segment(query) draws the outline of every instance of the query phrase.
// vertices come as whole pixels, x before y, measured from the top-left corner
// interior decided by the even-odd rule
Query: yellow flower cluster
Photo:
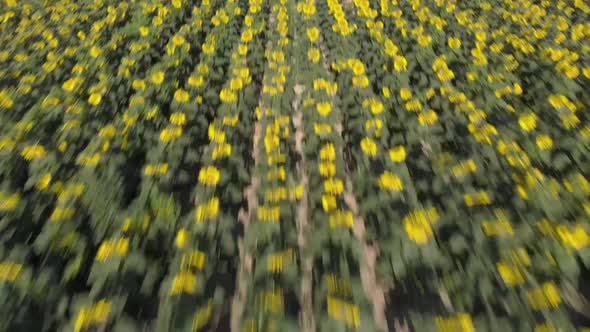
[[[561,303],[561,298],[560,293],[558,289],[553,282],[547,282],[540,286],[527,291],[526,296],[529,303],[534,309],[539,310],[546,310],[558,307]]]
[[[203,53],[207,55],[212,55],[215,51],[217,44],[215,37],[211,35],[208,35],[208,37],[204,43],[203,43],[201,48],[202,48]]]
[[[354,304],[347,302],[331,296],[328,296],[327,301],[327,308],[328,314],[332,319],[340,321],[344,321],[347,325],[354,328],[358,328],[361,324],[360,313],[358,306]]]
[[[213,301],[209,300],[206,305],[197,310],[194,316],[193,321],[193,331],[198,331],[204,328],[208,323],[212,316],[213,312]]]
[[[13,100],[6,90],[0,90],[0,108],[10,109],[14,105],[14,101]]]
[[[379,187],[385,190],[393,192],[398,192],[403,190],[403,183],[401,179],[396,175],[388,171],[384,171],[379,178],[378,183]]]
[[[568,246],[573,248],[577,250],[580,250],[586,247],[590,244],[590,237],[585,228],[580,224],[578,224],[573,227],[569,227],[564,225],[560,225],[556,227],[556,232],[562,242]]]
[[[102,324],[106,323],[112,308],[112,302],[105,300],[100,300],[95,304],[91,306],[81,308],[77,315],[74,328],[74,332],[79,332],[84,330],[88,328],[94,324]]]
[[[436,208],[427,208],[429,209],[416,210],[405,216],[403,220],[406,231],[411,240],[412,240],[419,244],[426,244],[433,235],[432,225],[438,222],[439,216]]]
[[[256,215],[257,215],[257,219],[263,222],[278,222],[280,218],[281,214],[280,206],[276,206],[272,205],[268,206],[263,205],[258,207],[257,206]]]
[[[274,273],[278,273],[282,272],[283,268],[290,265],[294,262],[295,255],[293,249],[289,249],[273,254],[269,255],[266,260],[267,264],[267,271]]]
[[[21,199],[21,195],[19,193],[7,194],[3,192],[0,192],[0,212],[5,212],[14,210],[18,205],[19,204]]]
[[[129,239],[125,237],[122,238],[109,240],[107,240],[102,242],[97,252],[96,256],[96,260],[100,261],[104,261],[111,257],[122,257],[126,256],[129,250]]]
[[[207,186],[211,187],[216,186],[219,181],[221,173],[216,167],[212,166],[206,166],[200,170],[198,177],[199,182],[206,186]]]
[[[87,167],[96,167],[101,159],[102,155],[98,152],[91,154],[81,153],[77,156],[76,160],[76,164],[81,165]]]
[[[464,161],[452,167],[452,172],[454,176],[459,178],[467,175],[476,171],[477,167],[475,163],[472,159],[471,159]]]
[[[393,148],[389,150],[389,155],[391,160],[395,163],[399,163],[403,162],[406,158],[407,154],[404,146],[400,145]]]
[[[479,205],[488,205],[492,202],[488,194],[484,191],[474,193],[470,194],[466,194],[462,197],[464,197],[465,204],[469,207],[471,207]]]
[[[554,95],[549,96],[548,100],[549,104],[557,110],[560,117],[564,126],[568,129],[575,128],[580,122],[579,118],[577,117],[576,112],[578,108],[575,103],[568,99],[566,96],[554,94]]]
[[[329,222],[330,228],[343,227],[352,228],[354,223],[354,219],[353,214],[351,211],[346,210],[342,211],[343,210],[338,210],[334,212],[332,212],[329,216]]]
[[[347,297],[352,295],[352,286],[351,282],[348,278],[344,278],[331,274],[330,274],[325,277],[325,281],[327,286],[328,292],[331,295],[343,297]]]
[[[268,312],[276,314],[284,312],[284,298],[282,289],[276,288],[270,291],[266,291],[261,293],[256,296],[255,304],[257,309],[263,312]]]
[[[23,267],[23,265],[18,263],[8,261],[4,261],[0,263],[0,280],[4,282],[8,281],[10,282],[14,282],[20,273]]]
[[[326,143],[320,150],[319,156],[321,161],[319,164],[319,173],[325,178],[324,183],[324,192],[322,198],[322,204],[324,211],[330,213],[329,218],[330,227],[336,227],[340,226],[351,227],[353,223],[353,217],[351,211],[342,210],[338,210],[337,197],[344,192],[344,182],[336,176],[336,166],[334,162],[336,159],[337,154],[336,149],[333,143]]]
[[[346,15],[341,5],[338,0],[328,0],[327,2],[330,14],[333,16],[336,21],[336,23],[332,26],[332,30],[342,35],[343,36],[347,36],[352,33],[357,29],[356,24],[350,25],[349,24],[346,18]]]
[[[194,273],[187,271],[182,271],[173,277],[170,293],[172,295],[179,295],[183,293],[194,294],[196,290],[197,277]]]
[[[183,131],[181,127],[170,127],[163,129],[160,133],[160,140],[165,143],[169,143],[175,140],[181,136]]]
[[[471,316],[465,313],[459,313],[452,317],[436,317],[435,322],[438,332],[475,332],[476,330],[474,326],[472,321]]]
[[[497,262],[497,268],[500,275],[506,285],[511,286],[522,284],[524,283],[525,279],[521,270],[518,266],[512,266],[507,264],[503,262]]]
[[[203,270],[206,260],[206,255],[203,251],[194,250],[183,255],[181,259],[181,270],[187,270],[192,269]]]
[[[563,182],[565,189],[571,193],[578,192],[586,196],[590,195],[590,184],[583,174],[576,172],[566,178]]]
[[[271,170],[266,173],[266,179],[269,181],[285,181],[286,179],[287,174],[285,169],[282,165]]]
[[[501,278],[507,286],[522,285],[527,279],[528,273],[525,273],[527,267],[531,266],[531,259],[525,248],[518,248],[502,254],[506,259],[499,261],[496,265]],[[509,230],[512,230],[511,226]]]
[[[86,188],[83,183],[74,183],[63,185],[60,183],[56,183],[55,191],[58,195],[58,203],[66,203],[72,199],[79,198],[84,192]]]
[[[50,173],[46,173],[38,180],[35,186],[38,190],[43,190],[49,187],[50,184],[52,179],[52,175]]]
[[[500,209],[495,209],[494,212],[496,218],[494,220],[482,221],[482,227],[484,231],[487,236],[495,236],[512,235],[514,234],[514,230],[504,211]]]
[[[433,71],[435,72],[439,80],[445,82],[450,81],[455,78],[455,75],[453,71],[449,69],[447,64],[446,61],[446,57],[447,56],[443,55],[436,58],[433,63],[432,66]]]
[[[167,45],[166,46],[166,51],[167,55],[171,56],[175,55],[177,49],[180,48],[184,54],[188,54],[190,50],[190,44],[188,43],[183,35],[179,33],[177,33],[169,40]]]
[[[147,176],[163,175],[167,173],[168,171],[168,164],[166,163],[160,163],[162,164],[149,165],[149,164],[145,166],[144,170],[144,174]]]
[[[307,20],[311,18],[315,15],[316,11],[315,2],[312,0],[303,0],[305,1],[301,1],[297,2],[297,10],[298,12],[303,14],[303,18]]]
[[[208,137],[211,142],[220,143],[224,143],[225,141],[225,132],[216,128],[215,123],[211,123],[208,128]]]
[[[59,181],[55,186],[55,190],[58,194],[58,204],[48,219],[53,222],[61,222],[68,219],[72,218],[75,212],[74,208],[70,206],[72,204],[71,200],[79,197],[82,193],[84,189],[83,185],[69,185],[62,189],[62,185]]]
[[[185,103],[189,102],[190,99],[190,95],[186,90],[182,89],[177,89],[174,94],[174,101],[175,101],[179,103]]]
[[[197,222],[202,222],[208,220],[214,220],[217,216],[219,212],[219,207],[220,205],[218,197],[214,197],[202,204],[197,207],[196,218]]]
[[[336,82],[332,83],[322,78],[318,79],[313,80],[313,89],[316,91],[324,90],[327,96],[333,96],[337,93],[338,89],[338,85]]]
[[[74,216],[75,212],[75,209],[71,207],[67,206],[56,206],[51,215],[50,216],[49,220],[53,222],[61,222],[70,219]]]
[[[0,139],[0,151],[4,150],[7,151],[12,151],[16,145],[16,142],[12,139],[8,137],[6,137]]]
[[[361,149],[363,153],[371,157],[375,157],[377,155],[378,149],[377,143],[372,139],[368,137],[366,137],[362,139],[360,143]]]
[[[47,153],[44,147],[36,144],[37,145],[33,145],[24,147],[21,153],[21,156],[25,159],[29,161],[34,160],[38,160],[43,159],[46,155]]]
[[[441,95],[445,96],[449,101],[455,105],[455,111],[466,114],[470,122],[468,126],[468,129],[475,139],[477,141],[492,144],[492,138],[498,135],[497,129],[492,125],[486,122],[482,114],[486,114],[481,110],[476,108],[475,103],[467,98],[465,93],[457,91],[451,86],[442,86],[440,90]]]
[[[212,152],[212,160],[216,160],[220,158],[228,157],[230,156],[232,151],[232,147],[230,144],[222,143],[216,146],[215,146]]]
[[[437,122],[438,118],[437,114],[434,110],[430,109],[419,113],[418,118],[419,123],[421,126],[425,126],[432,125]]]
[[[230,15],[234,15],[235,13],[236,12],[229,9],[233,8],[237,8],[235,7],[229,7],[228,5],[228,7],[218,10],[211,20],[211,21],[215,27],[220,26],[218,25],[224,24],[224,25],[228,23],[231,17],[227,14],[229,11]]]
[[[187,233],[189,233],[183,228],[181,228],[177,233],[177,235],[175,239],[175,244],[177,248],[181,249],[185,247],[188,235]]]

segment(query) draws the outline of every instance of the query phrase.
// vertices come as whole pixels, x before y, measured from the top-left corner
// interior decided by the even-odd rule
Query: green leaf
[[[82,265],[84,256],[80,254],[79,254],[72,260],[66,265],[63,275],[62,280],[66,282],[72,280],[78,273]]]
[[[118,319],[117,320],[114,326],[113,331],[116,332],[133,332],[138,331],[140,330],[136,323],[132,320],[129,318],[123,316]]]
[[[459,254],[463,252],[468,248],[468,244],[464,236],[463,236],[459,234],[456,234],[451,237],[450,242],[451,251],[455,254]]]

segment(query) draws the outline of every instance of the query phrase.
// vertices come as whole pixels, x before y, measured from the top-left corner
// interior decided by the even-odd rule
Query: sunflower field
[[[590,2],[581,0],[0,0],[0,331],[228,331],[260,332],[283,331],[551,332],[590,331]]]

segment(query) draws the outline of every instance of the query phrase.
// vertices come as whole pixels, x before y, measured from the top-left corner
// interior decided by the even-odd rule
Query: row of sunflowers
[[[31,331],[200,331],[370,331],[403,330],[453,332],[490,331],[581,331],[590,324],[588,305],[590,270],[590,117],[585,113],[590,101],[590,6],[583,0],[486,0],[467,2],[452,0],[176,0],[128,1],[90,0],[24,1],[0,0],[0,249],[0,329]]]

